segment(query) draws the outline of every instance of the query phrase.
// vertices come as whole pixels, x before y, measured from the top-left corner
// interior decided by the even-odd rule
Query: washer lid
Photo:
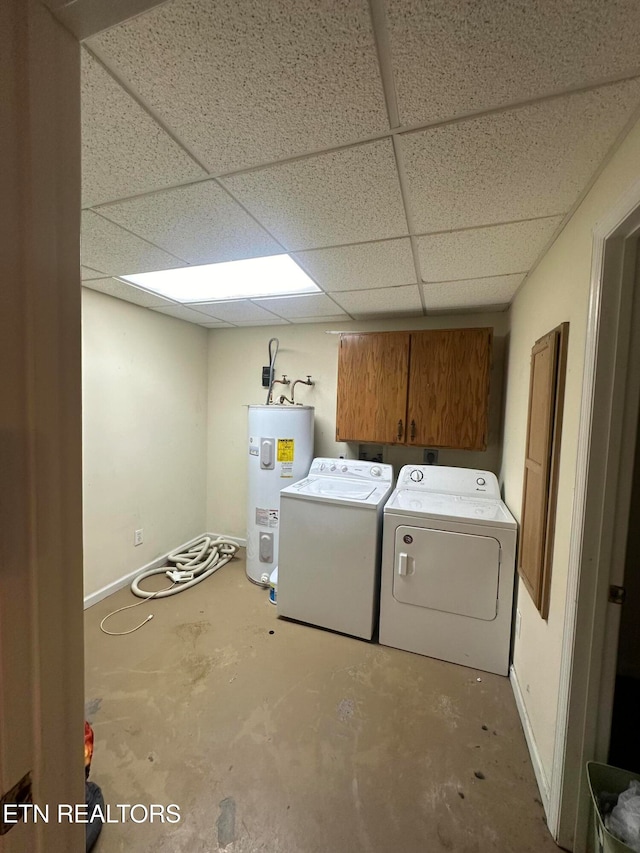
[[[507,527],[512,528],[516,526],[515,520],[503,502],[499,500],[418,491],[413,489],[397,489],[385,506],[385,513],[389,513],[446,520],[460,521],[498,527]]]
[[[391,490],[391,485],[329,477],[309,477],[283,489],[280,495],[303,499],[324,501],[332,503],[356,506],[363,505],[375,507],[383,501]]]

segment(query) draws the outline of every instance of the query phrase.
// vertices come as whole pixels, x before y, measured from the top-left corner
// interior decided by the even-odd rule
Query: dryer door
[[[488,621],[496,618],[500,562],[500,546],[498,541],[491,537],[399,525],[395,533],[393,597],[400,602]]]

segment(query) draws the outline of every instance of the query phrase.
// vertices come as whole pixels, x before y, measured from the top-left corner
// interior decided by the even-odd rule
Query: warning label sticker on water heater
[[[256,525],[271,528],[277,528],[279,520],[279,509],[256,508]]]
[[[291,439],[278,439],[277,456],[277,461],[284,463],[293,463],[294,459],[294,439],[290,438]]]

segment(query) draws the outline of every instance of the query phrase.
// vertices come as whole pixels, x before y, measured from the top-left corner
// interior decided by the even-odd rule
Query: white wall
[[[261,386],[261,369],[268,361],[268,340],[274,336],[280,339],[280,347],[276,363],[277,379],[284,373],[292,380],[310,375],[316,384],[313,388],[297,385],[296,401],[315,406],[315,455],[356,457],[359,446],[335,442],[336,389],[339,336],[326,334],[327,329],[374,331],[379,330],[494,326],[494,353],[491,383],[489,443],[486,452],[441,451],[439,463],[483,468],[499,472],[501,457],[502,392],[504,369],[504,346],[507,329],[507,314],[488,314],[443,316],[385,321],[353,322],[328,326],[323,324],[274,326],[211,330],[209,345],[209,397],[207,526],[209,530],[242,537],[246,536],[247,404],[265,403],[266,392]],[[393,464],[396,472],[402,464],[422,461],[422,450],[402,448],[386,448],[384,461]],[[276,386],[276,396],[282,386]]]
[[[550,779],[553,755],[562,640],[565,614],[565,600],[579,421],[590,276],[593,226],[615,203],[631,182],[640,178],[640,126],[638,122],[619,148],[559,237],[518,293],[512,305],[506,395],[503,460],[505,498],[519,519],[521,506],[531,347],[536,340],[563,321],[570,321],[567,376],[549,619],[541,619],[523,585],[519,585],[517,605],[522,614],[521,635],[515,642],[514,667],[523,695],[544,774]]]
[[[207,375],[207,330],[85,288],[83,294],[83,417],[84,485],[84,555],[86,596],[132,572],[205,530],[206,479]],[[134,530],[144,529],[144,543],[134,548]]]

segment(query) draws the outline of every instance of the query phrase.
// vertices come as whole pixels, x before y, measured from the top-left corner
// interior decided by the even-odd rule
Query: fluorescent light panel
[[[302,294],[317,292],[321,290],[288,254],[277,255],[235,261],[177,268],[131,275],[124,275],[119,278],[152,292],[181,303],[204,302],[213,302],[233,299]]]

